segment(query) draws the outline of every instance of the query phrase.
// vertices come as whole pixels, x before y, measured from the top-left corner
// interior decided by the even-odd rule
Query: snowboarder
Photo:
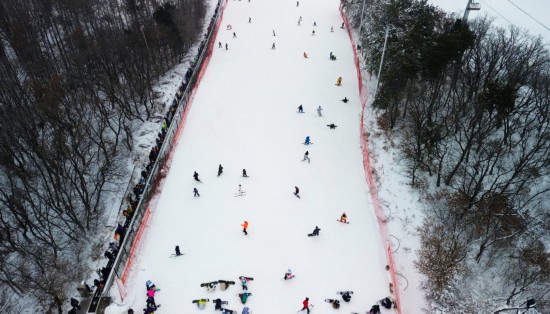
[[[222,44],[223,43],[219,42],[219,48],[222,48]]]
[[[329,127],[331,129],[335,129],[337,126],[333,123],[329,124],[326,126]]]
[[[175,249],[175,253],[177,257],[178,256],[182,255],[180,251],[179,245],[176,245]]]
[[[274,44],[273,42],[272,47],[271,49],[274,50],[275,48],[275,42]]]
[[[218,298],[218,299],[213,300],[213,301],[215,304],[215,310],[221,310],[222,306],[222,300]]]
[[[287,269],[289,270],[285,273],[284,278],[284,280],[288,280],[294,278],[294,276],[291,271],[291,269]]]
[[[197,188],[195,188],[193,189],[194,195],[194,197],[200,197],[200,195]]]
[[[347,223],[347,217],[345,211],[341,216],[341,217],[340,221],[342,222]]]
[[[308,56],[306,52],[303,53],[304,58],[308,58]]]
[[[300,104],[300,106],[296,109],[298,109],[298,113],[304,113],[302,104]]]
[[[310,162],[309,153],[307,150],[304,155],[304,157],[302,161],[303,161],[307,160],[309,164]]]
[[[236,38],[237,37],[235,32],[233,32],[233,38]]]
[[[219,164],[218,173],[218,178],[223,172],[223,168],[221,164]]]
[[[315,36],[315,30],[312,31],[312,36]]]
[[[387,309],[391,309],[392,305],[392,301],[387,297],[383,299],[380,302],[383,307]]]
[[[147,304],[147,306],[144,310],[144,314],[152,314],[157,310],[157,306],[155,305]]]
[[[245,277],[241,277],[241,281],[242,289],[247,291],[248,289],[247,285],[248,283],[248,279]]]
[[[304,144],[307,145],[311,144],[310,140],[310,136],[306,136]]]
[[[228,44],[226,42],[225,47],[225,49],[228,50]]]
[[[307,296],[303,302],[303,308],[299,311],[307,310],[307,313],[309,314],[310,311],[309,306],[309,299]]]
[[[272,30],[274,38],[276,35],[276,34],[274,30]]]
[[[241,184],[239,184],[238,191],[236,195],[234,196],[241,196],[245,194],[245,192],[242,188]]]
[[[195,171],[193,176],[195,180],[195,181],[200,182],[201,182],[199,178],[199,174]]]
[[[317,109],[318,115],[320,118],[322,115],[322,110],[323,110],[321,106],[320,105]]]
[[[243,228],[243,232],[246,236],[247,234],[248,223],[247,221],[243,221],[245,222],[241,225]]]
[[[313,232],[307,236],[317,236],[319,235],[319,231],[322,230],[316,226]]]
[[[243,177],[248,177],[246,170],[247,169],[243,169],[242,174]]]
[[[200,299],[199,301],[198,299],[197,305],[199,309],[204,309],[207,303],[207,300],[205,299]]]
[[[373,305],[370,310],[369,313],[370,314],[381,314],[379,305]]]
[[[346,96],[345,98],[341,100],[342,102],[346,103],[349,101]]]
[[[339,300],[331,299],[325,299],[326,302],[331,303],[334,309],[339,309],[340,305],[340,304]]]
[[[350,291],[346,291],[341,294],[343,299],[345,302],[349,302],[351,299]]]
[[[295,187],[295,190],[294,195],[299,198],[300,198],[299,193],[299,189],[296,185]]]
[[[338,77],[336,84],[337,86],[341,86],[342,78],[343,77]]]
[[[251,295],[253,294],[248,292],[242,292],[244,293],[237,295],[240,297],[242,304],[245,304],[247,300],[247,298]]]

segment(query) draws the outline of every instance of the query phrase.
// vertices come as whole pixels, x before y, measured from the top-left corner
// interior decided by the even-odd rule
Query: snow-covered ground
[[[324,298],[340,299],[336,291],[354,290],[353,299],[340,308],[346,312],[364,312],[388,293],[389,276],[385,269],[385,255],[363,170],[359,139],[360,107],[356,75],[351,44],[345,30],[340,29],[339,0],[301,0],[298,8],[295,1],[265,0],[261,2],[229,1],[225,10],[221,28],[216,41],[228,46],[228,50],[216,47],[208,68],[195,97],[161,191],[150,207],[154,212],[144,235],[136,267],[128,284],[128,295],[123,304],[110,306],[107,313],[121,313],[131,306],[138,314],[145,305],[145,280],[152,280],[161,290],[154,299],[162,305],[158,313],[194,313],[199,311],[192,300],[202,298],[227,300],[229,309],[241,311],[243,307],[237,296],[241,291],[237,278],[242,275],[256,278],[248,285],[252,295],[246,305],[256,313],[293,313],[301,308],[302,299],[309,297],[316,313],[329,313],[334,311]],[[237,285],[225,291],[208,292],[199,284],[219,279],[236,281]],[[282,276],[289,267],[297,275],[295,279],[284,281]],[[336,221],[344,211],[352,223],[346,225]],[[178,244],[185,256],[169,258]],[[316,226],[321,228],[320,237],[307,237]],[[247,194],[241,197],[234,197],[240,183]],[[248,236],[243,234],[241,225],[246,219],[249,223]],[[310,152],[311,164],[301,160],[306,150]],[[198,172],[203,183],[196,183],[192,177],[194,171]],[[299,186],[301,199],[293,196],[294,186]],[[338,76],[343,76],[343,86],[334,86]],[[218,164],[223,164],[224,173],[217,178]],[[302,145],[308,134],[314,145]],[[330,51],[337,55],[338,61],[329,61]],[[240,177],[243,167],[248,171],[249,178]],[[316,110],[319,105],[323,107],[323,116],[319,117]],[[201,196],[193,198],[193,187],[198,189]],[[299,114],[296,109],[302,103],[305,113]],[[327,125],[334,122],[338,127],[332,131]],[[351,100],[347,105],[340,101],[345,96]],[[205,311],[215,312],[211,302]],[[303,19],[300,27],[297,23],[300,15]]]

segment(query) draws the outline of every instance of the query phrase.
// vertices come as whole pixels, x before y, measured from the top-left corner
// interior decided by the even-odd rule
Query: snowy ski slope
[[[387,295],[389,278],[385,270],[385,257],[364,174],[359,139],[360,109],[356,71],[350,42],[345,30],[340,28],[339,0],[301,0],[298,8],[295,0],[229,0],[226,7],[211,61],[198,89],[161,190],[151,208],[154,212],[144,235],[135,269],[128,284],[126,304],[109,313],[124,312],[130,307],[140,314],[145,306],[145,281],[151,279],[160,289],[155,298],[160,307],[158,313],[215,313],[212,302],[202,312],[190,301],[201,298],[229,300],[228,308],[241,313],[243,306],[236,295],[241,292],[237,277],[242,275],[256,278],[249,285],[250,296],[246,305],[256,314],[297,313],[305,296],[315,305],[314,313],[333,313],[331,305],[324,302],[325,298],[338,298],[336,291],[351,290],[355,292],[350,303],[343,302],[340,311],[365,313],[376,302]],[[225,291],[208,292],[199,284],[219,279],[237,281],[236,285]],[[289,267],[297,277],[289,281],[281,279]],[[343,224],[336,221],[345,210],[351,223]],[[179,245],[184,256],[171,258],[175,245]],[[321,228],[320,237],[307,237],[316,226]],[[246,196],[234,197],[240,183],[246,192]],[[248,236],[243,235],[241,223],[249,221]],[[310,152],[311,164],[301,161],[306,150]],[[293,196],[294,186],[300,187],[301,200]],[[194,171],[198,172],[203,183],[196,183],[192,177]],[[343,86],[334,86],[338,76],[343,76]],[[217,177],[218,164],[224,167],[223,175]],[[302,144],[308,134],[314,145]],[[248,171],[249,178],[240,177],[243,167]],[[218,48],[217,42],[227,43],[229,49]],[[193,187],[198,189],[201,197],[193,198]],[[329,61],[330,51],[338,57],[337,61]],[[305,114],[296,113],[300,104],[304,106]],[[324,116],[319,117],[315,109],[320,105]],[[332,131],[327,125],[334,122],[338,127]],[[345,96],[351,100],[347,105],[340,101]],[[296,25],[302,15],[301,26]],[[233,30],[225,30],[229,23]]]

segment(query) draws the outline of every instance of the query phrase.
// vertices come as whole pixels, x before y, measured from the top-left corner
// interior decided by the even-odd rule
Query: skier
[[[304,159],[301,161],[303,161],[307,160],[309,164],[310,162],[309,153],[307,150],[304,155]]]
[[[295,188],[295,190],[294,195],[298,197],[299,198],[300,198],[299,193],[299,189],[296,185]]]
[[[341,216],[341,217],[340,221],[346,223],[347,221],[347,217],[345,211]]]
[[[315,36],[315,30],[312,31],[312,36]]]
[[[178,244],[175,248],[175,252],[176,256],[178,256],[182,255],[180,251],[179,245]]]
[[[197,188],[195,188],[193,189],[194,195],[194,197],[200,197],[200,195]]]
[[[247,221],[243,221],[245,222],[241,225],[243,228],[243,232],[246,236],[247,234],[248,223]]]
[[[237,37],[235,32],[233,32],[233,38],[236,38]]]
[[[304,113],[302,104],[300,104],[300,106],[296,109],[298,109],[298,113]]]
[[[193,176],[195,180],[195,181],[200,182],[201,182],[199,178],[199,174],[195,171]]]
[[[274,50],[275,48],[275,42],[274,44],[273,42],[272,47],[271,49]]]
[[[225,49],[228,50],[228,44],[226,42],[225,47]]]
[[[248,285],[248,281],[246,277],[241,277],[241,281],[242,289],[247,291],[248,290],[247,283]]]
[[[274,30],[272,30],[274,38],[276,35],[276,34]]]
[[[341,86],[342,78],[343,77],[338,77],[336,85],[339,86]]]
[[[341,29],[344,29],[344,22],[342,22]]]
[[[310,235],[311,236],[317,236],[319,235],[319,231],[322,230],[316,226],[314,230]]]
[[[221,164],[219,164],[218,173],[218,178],[223,172],[223,168]]]
[[[291,269],[287,269],[289,270],[285,273],[284,278],[284,280],[288,280],[294,278],[294,275],[292,275]]]
[[[320,118],[322,115],[322,110],[323,110],[321,106],[320,105],[317,109],[318,115]]]
[[[154,289],[155,291],[156,287],[155,284],[150,280],[147,280],[146,283],[146,289],[149,290]]]
[[[243,169],[242,176],[244,177],[248,177],[246,170],[247,169]]]
[[[314,20],[313,26],[317,26],[315,21]]]
[[[331,26],[331,32],[334,32],[333,26]]]
[[[337,126],[333,123],[326,125],[331,129],[335,129]]]
[[[306,52],[303,53],[304,58],[308,58],[308,56]]]
[[[325,301],[329,303],[332,303],[333,308],[335,309],[339,309],[340,305],[340,302],[338,300],[330,299],[326,299]]]
[[[239,186],[238,191],[236,196],[241,196],[245,193],[242,189],[242,187],[240,183]]]
[[[309,314],[310,311],[309,306],[309,299],[307,296],[303,302],[303,306],[302,310],[299,311],[307,310],[307,313]]]
[[[312,142],[310,142],[310,137],[308,136],[306,136],[304,144],[307,145],[308,145]]]
[[[249,17],[249,23],[251,23],[251,17]]]
[[[345,98],[341,100],[342,102],[346,103],[349,101],[346,96]]]
[[[222,44],[223,43],[219,42],[219,48],[222,48]]]
[[[299,7],[299,1],[297,1],[297,3],[296,7]]]

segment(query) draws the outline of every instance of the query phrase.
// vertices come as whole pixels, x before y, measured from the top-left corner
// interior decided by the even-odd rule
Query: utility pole
[[[382,68],[384,59],[387,42],[388,37],[389,33],[389,25],[386,26],[386,27],[384,43],[381,59],[378,73],[377,78],[377,83],[375,93],[375,97],[377,93],[379,85]]]
[[[365,4],[367,0],[365,0],[363,1],[362,12],[360,22],[360,26],[359,30],[358,39],[359,43],[361,40],[361,34],[363,22],[363,18],[365,9]],[[357,45],[358,46],[359,46],[358,42]]]

